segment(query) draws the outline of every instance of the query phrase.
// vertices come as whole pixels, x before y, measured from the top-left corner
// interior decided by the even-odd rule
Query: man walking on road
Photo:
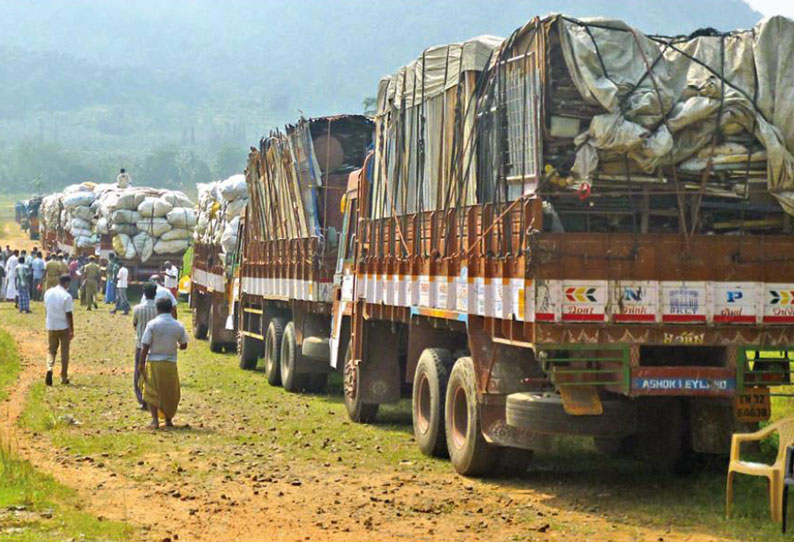
[[[45,266],[44,277],[45,277],[44,292],[58,285],[59,278],[61,275],[60,265],[56,257],[51,254],[50,255]]]
[[[177,368],[177,349],[185,350],[189,342],[185,326],[170,315],[172,308],[170,299],[163,298],[156,302],[158,316],[148,323],[144,331],[139,364],[139,370],[143,377],[143,398],[147,405],[152,416],[151,428],[159,429],[158,410],[164,413],[166,427],[173,427],[172,419],[176,413],[181,396],[180,384]]]
[[[30,269],[26,262],[25,256],[20,256],[16,271],[16,278],[15,276],[17,290],[18,308],[20,313],[30,313],[30,291],[29,287],[30,275]]]
[[[130,310],[129,302],[127,297],[128,277],[128,269],[122,264],[119,268],[116,278],[116,304],[114,309],[110,313],[115,314],[118,310],[122,310],[124,315],[128,315]]]
[[[164,265],[164,287],[171,291],[172,295],[177,296],[178,294],[179,276],[179,272],[178,268],[169,261],[166,261]]]
[[[139,304],[133,310],[133,325],[135,332],[134,383],[134,389],[137,400],[142,409],[147,410],[147,406],[143,400],[142,389],[141,374],[139,370],[142,337],[148,323],[157,316],[157,311],[155,298],[157,290],[157,285],[153,282],[147,282],[144,288],[144,297]]]
[[[174,295],[169,289],[163,286],[163,280],[161,275],[155,274],[150,277],[150,281],[154,282],[157,286],[156,301],[162,299],[166,298],[170,300],[172,305],[172,309],[171,314],[173,318],[178,319],[177,306],[178,301]]]
[[[41,301],[43,293],[43,282],[45,274],[45,263],[42,257],[42,253],[40,251],[35,253],[31,265],[33,274],[32,289],[32,299],[36,301]]]
[[[17,298],[16,277],[16,268],[18,264],[19,250],[14,250],[10,257],[6,261],[5,267],[6,287],[5,295],[7,300],[14,300],[16,305]]]
[[[73,301],[71,294],[67,291],[71,280],[68,274],[63,274],[59,280],[59,286],[50,289],[45,293],[44,300],[46,328],[48,336],[48,347],[47,369],[45,381],[47,386],[51,386],[53,379],[52,373],[58,351],[60,348],[61,370],[61,384],[69,384],[68,372],[70,343],[74,336]]]
[[[119,261],[114,253],[110,253],[106,269],[105,303],[110,304],[116,302],[116,278],[119,268]]]
[[[82,276],[83,274],[83,286],[85,294],[85,302],[87,306],[87,310],[94,308],[98,309],[96,299],[101,272],[99,265],[96,262],[96,257],[92,254],[89,258],[89,263],[84,266]]]

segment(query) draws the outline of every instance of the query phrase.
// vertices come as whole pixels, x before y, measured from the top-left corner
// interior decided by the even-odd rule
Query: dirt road
[[[385,410],[378,425],[362,426],[349,423],[338,395],[300,396],[269,387],[262,372],[240,372],[235,355],[211,354],[205,343],[193,343],[179,361],[184,394],[174,431],[146,431],[147,416],[136,408],[131,390],[131,318],[77,308],[71,386],[43,387],[44,336],[42,307],[34,305],[34,315],[19,315],[8,303],[0,306],[0,325],[14,334],[23,362],[21,377],[3,407],[0,438],[18,445],[19,454],[79,493],[88,511],[99,517],[127,522],[140,529],[134,539],[167,540],[489,540],[710,540],[745,539],[757,516],[729,523],[720,520],[722,475],[706,475],[696,481],[650,477],[637,464],[609,462],[588,450],[560,448],[541,456],[530,471],[495,480],[472,480],[455,475],[447,462],[421,457],[412,442],[409,412],[404,405]]]

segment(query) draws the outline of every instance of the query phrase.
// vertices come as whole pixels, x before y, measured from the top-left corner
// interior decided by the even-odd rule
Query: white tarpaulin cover
[[[762,21],[752,30],[723,35],[705,35],[689,39],[650,38],[620,21],[603,19],[584,19],[580,22],[560,18],[561,45],[567,66],[579,92],[587,101],[603,106],[609,113],[593,117],[588,130],[577,138],[578,150],[573,172],[580,181],[589,181],[598,166],[600,151],[627,152],[632,160],[650,174],[659,166],[678,164],[690,158],[701,160],[687,162],[688,167],[704,169],[709,157],[718,155],[725,147],[711,151],[718,128],[720,136],[751,133],[766,150],[768,187],[788,213],[794,214],[794,87],[794,21],[777,16]],[[745,158],[753,161],[765,158],[742,148]]]

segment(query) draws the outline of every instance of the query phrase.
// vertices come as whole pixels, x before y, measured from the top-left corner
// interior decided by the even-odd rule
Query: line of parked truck
[[[379,405],[410,397],[416,443],[427,455],[448,456],[458,473],[483,476],[504,462],[524,462],[553,435],[587,435],[606,453],[631,453],[659,466],[675,466],[694,453],[727,453],[732,432],[770,418],[770,389],[791,383],[794,336],[794,246],[791,215],[794,210],[794,101],[784,81],[794,80],[794,68],[773,48],[794,38],[794,23],[781,17],[765,20],[752,30],[720,34],[711,29],[680,37],[647,36],[621,22],[556,15],[533,19],[505,39],[489,36],[425,49],[417,59],[379,81],[375,116],[337,115],[306,119],[268,133],[250,153],[244,175],[201,186],[195,220],[171,221],[172,201],[150,201],[146,217],[109,224],[101,248],[109,249],[108,234],[135,236],[159,223],[158,240],[172,230],[194,230],[190,299],[195,337],[209,340],[212,351],[235,350],[243,370],[263,365],[267,383],[294,392],[323,392],[332,373],[340,373],[349,418],[362,423],[376,421]],[[45,241],[57,245],[61,240],[53,227],[44,231]],[[144,195],[123,213],[143,213]],[[141,240],[134,253],[151,252]]]
[[[209,337],[213,351],[236,345],[243,370],[263,364],[268,383],[296,393],[324,391],[330,373],[341,372],[347,412],[356,423],[376,420],[379,405],[411,397],[415,442],[426,455],[449,456],[457,472],[484,475],[509,457],[525,459],[552,435],[589,435],[604,452],[630,452],[658,465],[675,465],[693,453],[727,453],[733,431],[770,418],[770,388],[791,382],[794,336],[794,244],[791,234],[792,135],[772,110],[792,107],[787,99],[757,100],[771,82],[747,65],[775,62],[763,45],[792,35],[794,23],[781,17],[760,23],[752,32],[702,32],[689,37],[646,36],[619,21],[583,21],[557,15],[530,21],[505,40],[488,36],[427,49],[414,61],[380,82],[375,120],[355,114],[302,119],[263,138],[250,154],[245,175],[248,203],[238,222],[234,247],[197,240],[194,252],[191,301],[195,336]],[[790,76],[794,66],[775,66]]]

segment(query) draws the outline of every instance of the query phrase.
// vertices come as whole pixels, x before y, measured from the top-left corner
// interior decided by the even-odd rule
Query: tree
[[[365,97],[362,102],[363,114],[369,116],[374,116],[377,111],[377,97]]]
[[[217,152],[212,173],[215,179],[225,179],[232,175],[243,172],[246,165],[246,152],[245,147],[241,147],[226,145]]]

